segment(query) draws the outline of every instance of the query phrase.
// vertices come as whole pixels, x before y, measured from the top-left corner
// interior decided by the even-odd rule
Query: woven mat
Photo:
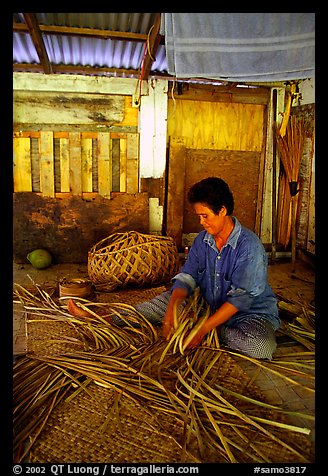
[[[197,453],[197,440],[189,442],[188,453],[183,450],[183,429],[180,422],[162,415],[157,416],[127,397],[119,395],[117,391],[101,387],[91,382],[88,386],[89,393],[81,392],[69,402],[62,401],[54,409],[32,448],[30,459],[31,463],[102,462],[125,463],[144,463],[221,462],[227,462],[211,448],[207,448],[205,456]],[[27,326],[28,338],[28,354],[48,355],[83,350],[75,330],[70,324],[63,322],[34,322],[30,315]],[[230,355],[222,352],[220,359],[211,371],[218,382],[224,382],[225,387],[255,399],[265,401],[261,391],[251,382],[250,378]],[[245,448],[255,442],[261,446],[262,450],[271,462],[288,463],[298,462],[296,456],[279,444],[265,438],[263,434],[252,430],[249,434],[249,440],[245,443]],[[100,302],[121,302],[132,304],[148,300],[166,290],[165,285],[154,288],[139,290],[134,289],[97,295],[96,300]],[[294,447],[311,462],[313,458],[311,445],[307,437],[298,433],[276,429],[276,435]],[[288,418],[276,412],[258,407],[256,416],[282,422],[289,423]],[[116,403],[118,398],[120,403],[118,412]],[[73,339],[68,343],[67,338]]]
[[[85,393],[81,393],[68,403],[62,403],[54,410],[37,442],[33,447],[31,457],[31,463],[59,463],[85,462],[96,463],[102,462],[123,463],[176,462],[187,461],[187,457],[169,433],[161,431],[156,417],[124,396],[120,397],[120,409],[118,414],[113,410],[114,400],[119,397],[116,391],[103,388],[95,384],[90,384],[88,388],[92,394],[92,399]]]
[[[183,430],[180,423],[172,417],[157,415],[113,390],[103,388],[91,382],[88,387],[93,397],[83,391],[69,402],[61,402],[54,410],[32,449],[30,459],[32,463],[106,462],[119,463],[186,463],[205,462],[222,463],[227,461],[216,451],[208,447],[204,456],[199,454],[196,438],[188,443],[188,454],[182,449],[183,441]],[[260,390],[254,385],[247,386],[249,378],[228,354],[223,354],[215,370],[218,381],[224,382],[225,387],[237,391],[243,390],[243,395],[263,400]],[[287,463],[299,462],[296,456],[287,449],[253,429],[248,432],[248,441],[244,442],[245,454],[244,462],[254,462],[247,459],[247,447],[251,444],[257,444],[270,462]],[[294,448],[311,461],[311,450],[309,442],[304,435],[279,430],[274,434]],[[288,420],[276,412],[259,408],[254,415],[277,421],[287,422]],[[235,439],[235,435],[232,429],[224,434]],[[115,401],[119,397],[119,411],[115,410]]]

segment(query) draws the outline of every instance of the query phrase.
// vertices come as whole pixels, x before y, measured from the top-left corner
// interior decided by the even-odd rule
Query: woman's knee
[[[269,359],[271,360],[277,346],[274,328],[267,322],[251,322],[235,327],[226,327],[221,330],[221,339],[222,343],[230,348],[238,351],[253,358],[264,359]]]

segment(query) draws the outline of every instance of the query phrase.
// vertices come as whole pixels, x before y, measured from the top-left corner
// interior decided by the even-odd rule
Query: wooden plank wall
[[[55,193],[70,193],[74,195],[97,192],[101,197],[110,198],[110,192],[117,192],[138,193],[139,163],[138,157],[139,139],[138,133],[100,132],[21,131],[23,132],[14,132],[13,146],[14,158],[14,192],[37,192],[48,197],[55,197]]]
[[[14,74],[13,120],[14,236],[14,261],[27,263],[26,256],[33,248],[44,247],[51,252],[54,262],[86,262],[89,249],[99,240],[115,232],[134,229],[144,233],[149,232],[149,212],[148,193],[140,193],[139,180],[139,109],[132,106],[132,98],[137,81],[114,78],[96,78],[70,75],[63,77],[56,75],[38,75],[31,73],[19,75]]]

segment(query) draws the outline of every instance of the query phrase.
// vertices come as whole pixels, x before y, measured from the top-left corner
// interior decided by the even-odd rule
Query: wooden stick
[[[291,219],[291,224],[292,244],[292,273],[296,272],[295,271],[296,255],[296,204],[297,196],[295,195],[291,197],[291,206],[292,204],[291,211],[292,216]]]

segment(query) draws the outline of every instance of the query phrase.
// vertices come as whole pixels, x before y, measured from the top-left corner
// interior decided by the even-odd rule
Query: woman
[[[205,229],[197,235],[190,249],[187,259],[180,272],[173,279],[173,285],[170,291],[166,292],[149,302],[136,305],[136,309],[153,322],[160,323],[162,319],[163,333],[168,340],[173,333],[173,309],[175,304],[181,304],[199,287],[202,295],[211,308],[211,314],[189,345],[190,348],[198,346],[206,334],[216,326],[220,331],[220,339],[222,344],[254,358],[262,358],[271,359],[276,347],[275,331],[279,328],[280,323],[276,298],[268,283],[267,266],[267,257],[263,246],[256,234],[241,225],[237,218],[233,216],[234,204],[233,196],[226,182],[220,178],[209,177],[193,185],[189,191],[188,198]]]
[[[162,324],[164,336],[169,339],[174,329],[173,309],[175,305],[183,305],[198,286],[212,313],[187,347],[193,348],[199,345],[206,334],[214,328],[218,328],[221,344],[254,358],[271,359],[276,347],[275,331],[280,327],[276,297],[268,283],[267,258],[263,245],[255,233],[241,225],[237,218],[233,216],[234,204],[233,196],[225,181],[216,177],[209,177],[193,185],[188,193],[188,199],[197,214],[204,229],[196,237],[189,251],[187,259],[180,272],[172,279],[173,283],[172,288],[148,302],[141,303],[133,306],[153,324]],[[116,315],[111,319],[120,326],[124,323]]]

